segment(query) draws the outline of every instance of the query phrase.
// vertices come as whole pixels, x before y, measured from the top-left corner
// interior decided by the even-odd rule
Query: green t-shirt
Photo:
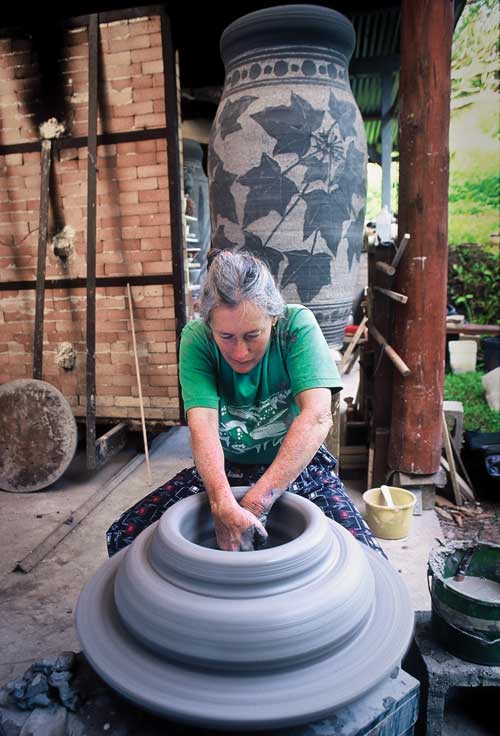
[[[241,374],[233,370],[222,356],[207,324],[201,320],[189,321],[183,329],[180,347],[180,379],[185,410],[195,407],[219,409],[219,435],[226,459],[239,463],[258,464],[270,464],[274,459],[290,425],[299,412],[294,396],[307,389],[325,387],[338,391],[342,386],[339,374],[326,341],[312,312],[301,305],[288,305],[284,317],[280,318],[272,331],[270,340],[263,358],[249,373]]]

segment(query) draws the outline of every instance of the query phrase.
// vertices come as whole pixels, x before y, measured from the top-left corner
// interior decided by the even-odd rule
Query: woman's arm
[[[196,407],[188,410],[187,414],[193,457],[207,492],[215,525],[218,546],[224,550],[250,550],[254,548],[254,538],[256,533],[264,542],[268,535],[261,522],[248,510],[241,507],[235,499],[230,487],[225,473],[223,452],[218,433],[219,421],[217,409]]]
[[[332,425],[331,406],[331,391],[327,388],[312,388],[304,391],[296,395],[295,399],[300,412],[291,425],[274,460],[259,480],[242,499],[241,504],[264,522],[273,503],[297,477],[308,464],[326,437]]]

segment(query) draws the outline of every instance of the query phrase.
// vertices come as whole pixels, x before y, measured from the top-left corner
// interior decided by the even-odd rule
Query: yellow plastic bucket
[[[365,518],[374,535],[383,539],[400,539],[408,536],[410,529],[414,506],[416,502],[416,496],[411,492],[403,488],[388,486],[395,506],[394,508],[388,507],[379,488],[369,489],[362,495],[365,503]]]

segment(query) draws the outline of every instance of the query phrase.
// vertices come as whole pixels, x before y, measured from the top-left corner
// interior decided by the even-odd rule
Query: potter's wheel
[[[365,694],[399,664],[410,642],[413,629],[413,608],[401,576],[378,554],[355,540],[347,530],[327,519],[313,503],[288,492],[275,505],[267,523],[273,548],[241,553],[212,550],[213,529],[205,493],[178,502],[130,546],[105,563],[82,591],[77,607],[76,624],[82,647],[92,666],[110,686],[140,706],[174,720],[223,729],[263,729],[316,720]]]

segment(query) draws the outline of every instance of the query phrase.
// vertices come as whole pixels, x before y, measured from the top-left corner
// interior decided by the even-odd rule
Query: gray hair
[[[285,306],[284,301],[271,273],[264,262],[246,252],[234,252],[225,250],[219,252],[210,260],[207,274],[204,282],[200,299],[200,312],[203,319],[208,322],[213,309],[219,306],[225,306],[236,307],[246,301],[253,303],[270,317],[278,317],[284,314]]]

